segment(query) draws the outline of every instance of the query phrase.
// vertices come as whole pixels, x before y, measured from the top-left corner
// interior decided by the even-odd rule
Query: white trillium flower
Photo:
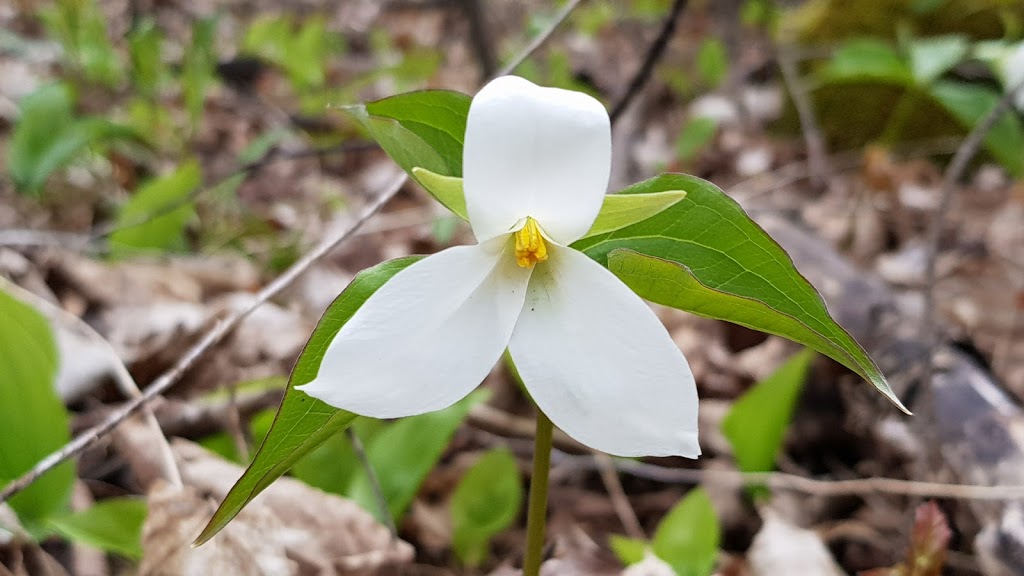
[[[697,456],[697,392],[688,363],[650,307],[609,271],[569,245],[589,231],[601,207],[612,163],[609,115],[600,103],[584,93],[540,87],[518,77],[502,77],[487,84],[471,102],[464,144],[464,189],[469,219],[479,244],[445,249],[400,271],[365,301],[327,347],[316,379],[298,389],[335,407],[368,417],[397,418],[446,408],[461,399],[481,383],[507,347],[525,385],[540,409],[569,436],[595,449],[620,456]]]

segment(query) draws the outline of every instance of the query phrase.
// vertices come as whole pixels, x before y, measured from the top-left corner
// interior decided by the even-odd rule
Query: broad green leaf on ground
[[[703,488],[694,488],[677,505],[673,507],[659,525],[652,541],[652,547],[655,554],[671,566],[679,576],[708,576],[712,571],[718,554],[720,531],[718,519],[709,497]]]
[[[112,255],[116,257],[128,255],[143,250],[167,251],[184,249],[186,245],[184,234],[186,225],[195,215],[193,204],[187,199],[201,184],[202,177],[198,162],[193,160],[183,164],[173,172],[142,185],[127,203],[122,206],[117,217],[117,230],[110,235],[109,242]]]
[[[147,514],[147,507],[144,499],[133,497],[124,497],[104,500],[83,511],[49,518],[47,523],[49,527],[73,541],[106,551],[113,552],[132,559],[138,559],[142,556],[141,537],[142,527]]]
[[[819,79],[825,83],[872,81],[907,86],[913,84],[914,76],[911,68],[893,47],[883,41],[874,39],[857,39],[848,41],[840,46],[819,74]]]
[[[25,473],[40,460],[65,444],[70,439],[68,414],[55,389],[55,379],[59,363],[58,352],[48,322],[35,310],[0,290],[0,488]],[[75,478],[74,464],[68,461],[45,474],[9,501],[21,522],[29,532],[36,533],[44,521],[65,506]]]
[[[320,363],[328,345],[341,328],[370,296],[393,276],[420,258],[407,257],[385,262],[360,272],[326,311],[298,358],[290,376],[285,396],[272,426],[249,466],[227,495],[195,543],[202,544],[219,532],[240,510],[276,479],[283,475],[301,458],[352,423],[356,415],[330,406],[295,389],[313,380],[318,372]]]
[[[398,164],[410,174],[413,167],[420,166],[445,176],[462,176],[462,151],[467,117],[471,99],[468,95],[446,90],[422,90],[389,97],[362,105],[342,107],[367,129],[371,135]],[[403,130],[384,130],[380,125],[369,125],[368,118],[373,118],[400,126]],[[422,152],[421,145],[432,151],[433,155]],[[424,155],[424,160],[417,160],[418,155]]]
[[[622,194],[651,193],[669,190],[685,190],[687,197],[654,217],[608,234],[580,240],[572,245],[606,266],[644,299],[704,316],[728,321],[793,340],[833,358],[861,375],[892,401],[905,410],[891,390],[884,376],[860,345],[830,317],[822,297],[797,270],[786,252],[730,198],[716,186],[699,178],[681,174],[664,174],[624,189]]]
[[[801,392],[807,371],[814,354],[811,350],[804,350],[789,359],[771,375],[756,384],[735,402],[721,424],[722,432],[730,441],[739,468],[745,472],[767,472],[774,469],[776,458],[791,420],[792,413]]]
[[[946,35],[913,40],[909,46],[910,62],[914,77],[919,86],[924,86],[930,84],[962,61],[966,56],[970,47],[968,40],[964,36],[954,35]]]
[[[505,447],[489,451],[468,470],[454,490],[450,505],[453,533],[453,550],[465,566],[477,567],[487,558],[490,539],[508,528],[517,518],[521,509],[523,489],[515,457]]]
[[[970,130],[987,116],[997,105],[1001,98],[1001,93],[984,86],[951,81],[941,81],[935,83],[930,89],[929,93],[964,126],[965,130]],[[1016,114],[1010,109],[999,118],[985,137],[985,149],[1013,175],[1019,177],[1024,175],[1024,125]]]
[[[42,87],[19,102],[20,112],[8,149],[7,164],[10,175],[18,190],[33,194],[38,193],[49,176],[55,171],[65,166],[89,147],[112,140],[138,140],[137,134],[129,128],[101,118],[75,118],[73,114],[73,99],[70,90],[65,85],[55,84]]]
[[[608,233],[642,221],[663,211],[686,197],[686,192],[681,190],[655,192],[650,194],[613,194],[605,196],[601,209],[594,223],[584,238]],[[463,187],[461,178],[441,175],[421,167],[417,167],[412,170],[413,175],[428,192],[443,205],[464,220],[468,220]]]
[[[374,436],[366,446],[367,457],[378,478],[385,500],[394,519],[399,520],[415,496],[422,481],[442,456],[452,437],[474,405],[486,399],[489,391],[481,389],[474,392],[456,404],[443,410],[405,418],[392,423]],[[346,494],[379,519],[380,509],[373,488],[364,470],[360,469],[355,472]]]

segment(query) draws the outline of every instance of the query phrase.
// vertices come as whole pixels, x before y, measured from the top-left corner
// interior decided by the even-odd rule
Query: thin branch
[[[83,320],[59,306],[0,276],[0,287],[43,312],[47,317],[71,330],[79,333],[103,347],[106,351],[113,369],[113,376],[119,390],[129,399],[141,398],[142,393],[134,379],[110,342]],[[163,479],[174,486],[182,486],[182,479],[170,446],[151,408],[147,405],[143,410],[143,420],[157,446],[160,474]]]
[[[497,76],[501,76],[510,74],[517,68],[533,53],[551,38],[557,29],[582,2],[584,0],[570,0],[554,18],[547,28],[535,37],[524,49],[520,55],[513,59],[498,71]]]
[[[396,525],[379,479],[369,459],[364,446],[356,431],[350,426],[344,430],[351,445],[367,475],[367,479],[371,486],[382,521],[387,527],[390,533],[392,542],[398,542],[398,533]]]
[[[644,87],[650,78],[657,63],[661,58],[675,30],[680,16],[687,5],[689,0],[675,0],[664,20],[659,34],[650,46],[640,67],[637,71],[624,94],[612,108],[609,116],[613,122],[624,113],[632,101]]]
[[[399,192],[407,180],[407,175],[402,173],[363,211],[352,225],[318,245],[260,291],[249,305],[216,324],[213,329],[189,349],[177,363],[153,382],[141,396],[132,399],[119,409],[114,411],[101,423],[85,431],[60,449],[44,458],[25,474],[4,487],[0,494],[0,502],[4,502],[28,486],[43,474],[64,461],[78,454],[98,439],[105,435],[151,400],[162,394],[173,385],[203,356],[233,331],[252,312],[291,284],[313,264],[350,236]]]
[[[497,63],[492,38],[481,3],[484,0],[460,0],[465,17],[469,23],[471,44],[480,66],[480,78],[485,80],[493,76],[497,68]]]
[[[812,186],[818,190],[824,189],[828,184],[830,173],[824,137],[821,131],[812,105],[808,97],[806,84],[800,76],[793,56],[789,48],[783,46],[778,49],[777,59],[784,81],[793,100],[800,122],[801,129],[804,137]]]
[[[944,173],[940,193],[940,200],[932,219],[927,239],[927,255],[924,285],[924,307],[919,336],[926,346],[925,371],[923,382],[927,385],[930,381],[934,371],[933,354],[937,341],[935,311],[935,285],[937,281],[937,273],[936,264],[940,248],[943,227],[958,183],[964,172],[983,144],[984,139],[1003,114],[1009,110],[1017,94],[1024,90],[1024,81],[1007,91],[994,108],[973,129],[957,150],[953,158]]]
[[[618,470],[638,477],[665,483],[697,484],[708,483],[738,487],[765,486],[774,490],[787,490],[815,496],[833,497],[855,495],[885,494],[929,498],[941,498],[982,501],[1003,501],[1024,500],[1024,485],[998,486],[987,486],[915,481],[881,477],[840,480],[829,480],[812,478],[780,472],[748,473],[732,470],[668,468],[633,460],[613,459]],[[596,466],[591,458],[561,454],[560,461],[570,461],[579,467],[588,469]]]
[[[632,507],[620,481],[614,462],[607,454],[595,451],[593,457],[605,488],[609,495],[613,507],[629,538],[642,540],[646,539],[646,535]]]

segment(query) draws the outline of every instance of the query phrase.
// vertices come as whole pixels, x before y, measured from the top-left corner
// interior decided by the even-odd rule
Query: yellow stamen
[[[525,268],[530,267],[537,263],[547,260],[548,255],[545,241],[536,222],[532,217],[528,217],[525,226],[515,233],[515,255],[518,265]]]

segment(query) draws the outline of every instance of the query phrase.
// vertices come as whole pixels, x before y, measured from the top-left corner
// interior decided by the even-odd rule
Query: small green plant
[[[450,505],[453,530],[453,548],[460,561],[466,566],[477,567],[486,559],[491,538],[511,526],[518,516],[522,506],[522,485],[515,457],[505,447],[488,451],[466,472],[453,493]]]
[[[680,576],[709,576],[716,562],[720,537],[720,529],[717,515],[707,494],[701,487],[692,490],[669,511],[656,528],[654,538],[650,542],[612,535],[609,539],[612,549],[623,563],[629,565],[642,561],[647,554],[653,554],[668,564]]]
[[[20,112],[7,153],[8,171],[18,190],[28,194],[39,194],[48,178],[56,171],[66,166],[90,149],[97,149],[118,141],[142,142],[142,138],[133,129],[98,116],[78,117],[74,111],[74,100],[72,88],[62,84],[51,84],[43,87],[22,99],[19,103]]]

